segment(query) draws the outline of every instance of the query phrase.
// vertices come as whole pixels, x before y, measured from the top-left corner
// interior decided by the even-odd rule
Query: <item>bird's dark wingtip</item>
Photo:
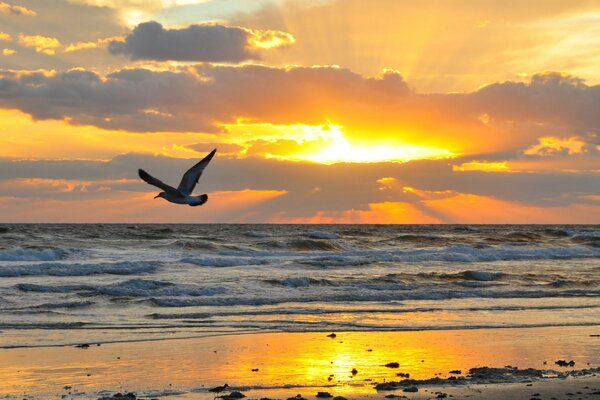
[[[138,169],[138,175],[141,179],[146,180],[148,175],[148,173],[142,169]]]

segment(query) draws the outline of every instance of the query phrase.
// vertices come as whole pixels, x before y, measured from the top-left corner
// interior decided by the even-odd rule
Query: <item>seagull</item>
[[[153,198],[162,198],[170,202],[178,204],[187,204],[191,206],[198,206],[202,205],[208,201],[208,195],[204,194],[197,196],[191,195],[202,173],[213,157],[218,149],[213,149],[207,156],[192,167],[184,174],[179,185],[176,189],[164,183],[141,169],[138,170],[139,177],[147,183],[164,190]]]

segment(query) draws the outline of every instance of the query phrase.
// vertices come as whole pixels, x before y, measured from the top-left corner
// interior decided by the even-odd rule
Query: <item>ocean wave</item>
[[[64,249],[58,248],[37,249],[16,248],[0,251],[0,261],[55,261],[63,259],[69,254],[69,251]]]
[[[261,265],[265,265],[270,263],[268,259],[261,258],[239,257],[201,257],[193,258],[191,257],[181,258],[180,262],[199,266],[212,267],[233,267],[244,266]]]
[[[168,247],[187,250],[196,250],[217,251],[221,248],[216,244],[211,241],[183,239],[179,239],[174,241],[167,244]]]
[[[269,237],[272,235],[271,234],[265,231],[259,231],[251,230],[243,233],[244,236],[255,238],[264,238]]]
[[[311,231],[306,233],[303,235],[312,239],[338,239],[339,235],[335,233],[322,231]]]
[[[106,274],[115,275],[129,275],[153,272],[160,266],[156,263],[144,262],[116,262],[114,263],[66,264],[64,263],[47,263],[26,265],[4,266],[0,266],[0,277],[40,276],[82,276]]]
[[[132,279],[127,281],[106,285],[50,285],[28,284],[23,283],[16,285],[19,290],[26,292],[51,293],[80,293],[85,292],[85,296],[94,295],[104,295],[114,297],[144,297],[149,298],[153,296],[160,297],[190,297],[211,296],[223,294],[227,293],[227,289],[219,286],[203,286],[191,284],[177,284],[169,282],[152,280],[138,279]]]
[[[402,290],[391,288],[390,290],[370,291],[365,292],[359,291],[350,291],[325,293],[321,292],[313,295],[292,295],[277,297],[268,297],[240,295],[234,297],[186,298],[152,297],[150,300],[155,304],[162,307],[228,306],[256,306],[279,305],[287,303],[333,303],[340,302],[345,303],[407,301],[414,300],[443,300],[477,298],[498,299],[521,298],[525,299],[532,298],[585,297],[600,297],[600,290],[580,290],[576,289],[564,290],[490,290],[486,288],[482,289],[456,290],[447,289],[437,290],[433,289],[413,290],[409,288]]]
[[[88,285],[44,285],[24,283],[20,283],[15,286],[18,290],[25,292],[48,293],[68,293],[82,291],[87,291],[94,290],[94,286]]]
[[[339,245],[332,242],[319,240],[309,239],[296,239],[288,242],[287,245],[289,249],[299,251],[339,251],[343,249]]]
[[[164,296],[171,297],[179,297],[187,296],[191,297],[210,296],[224,294],[228,291],[223,287],[207,286],[201,286],[189,284],[174,284],[170,282],[138,279],[131,280],[112,285],[96,287],[95,291],[100,294],[113,296],[138,297]]]
[[[326,279],[322,279],[306,277],[290,277],[283,279],[268,279],[264,281],[266,283],[279,286],[292,287],[308,287],[312,285],[325,286],[336,286],[336,283],[330,280]]]

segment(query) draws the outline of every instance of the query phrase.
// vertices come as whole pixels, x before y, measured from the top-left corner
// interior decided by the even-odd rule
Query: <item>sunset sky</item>
[[[369,223],[600,223],[600,0],[471,0],[0,0],[0,222],[248,222]],[[201,179],[196,193],[209,193],[209,202],[201,207],[178,206],[153,198],[158,191],[137,178],[138,167],[176,186],[184,171],[214,148],[219,150]]]

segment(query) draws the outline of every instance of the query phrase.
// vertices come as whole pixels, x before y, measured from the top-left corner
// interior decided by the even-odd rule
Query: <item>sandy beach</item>
[[[266,333],[127,343],[95,344],[84,346],[0,349],[0,396],[7,399],[98,398],[131,392],[139,398],[169,397],[184,399],[210,399],[214,397],[209,388],[227,383],[232,391],[239,391],[249,398],[288,398],[298,396],[314,399],[319,391],[348,398],[379,398],[401,396],[417,399],[450,397],[480,399],[535,398],[600,398],[600,340],[597,327],[553,327],[547,328],[396,332],[336,332],[334,337],[326,332],[302,333]],[[563,367],[555,364],[556,360],[573,361],[575,365]],[[469,370],[483,367],[495,367],[499,370],[487,369]]]

